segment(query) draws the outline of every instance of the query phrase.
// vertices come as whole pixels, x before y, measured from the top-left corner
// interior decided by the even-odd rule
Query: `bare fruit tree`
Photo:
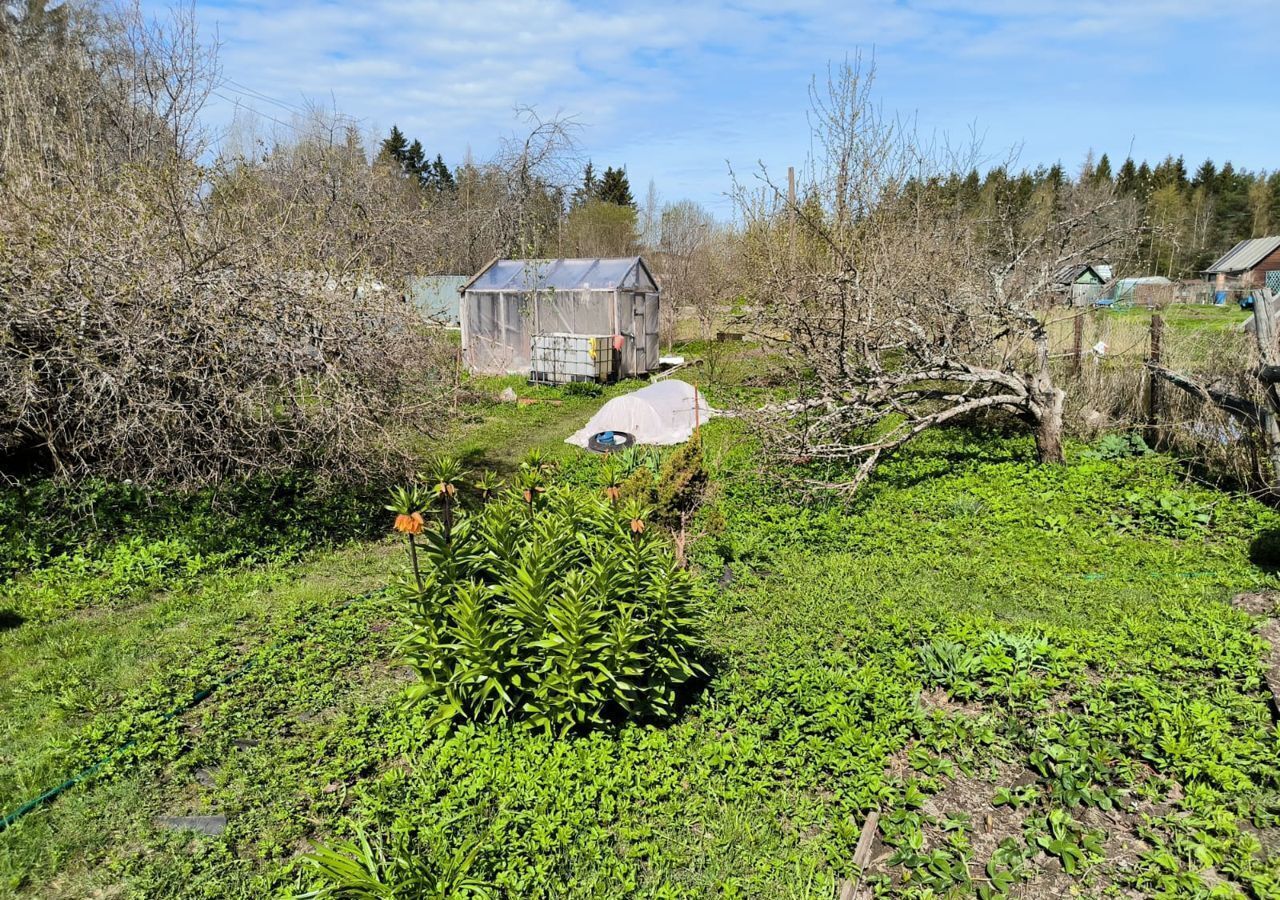
[[[988,410],[1010,411],[1033,431],[1040,460],[1061,462],[1065,391],[1054,378],[1046,312],[1052,297],[1053,275],[1065,266],[1124,253],[1137,228],[1130,207],[1100,187],[1068,183],[1027,205],[996,195],[976,211],[951,201],[940,187],[950,173],[967,171],[973,162],[923,140],[909,123],[884,115],[871,99],[872,74],[847,63],[811,92],[814,152],[793,200],[762,172],[763,189],[737,191],[745,221],[743,262],[756,332],[780,352],[798,392],[794,400],[766,408],[756,417],[772,447],[790,458],[840,460],[857,464],[839,486],[854,490],[889,454],[926,430]]]
[[[685,310],[693,310],[702,326],[704,340],[709,337],[714,288],[712,282],[712,256],[718,235],[715,221],[707,210],[693,201],[686,200],[664,206],[658,220],[658,241],[654,262],[658,268],[664,293],[663,313],[666,320],[662,324],[669,345],[673,340],[679,315]]]
[[[0,29],[0,463],[0,471],[38,471],[64,478],[96,476],[190,484],[301,466],[343,478],[380,478],[403,459],[401,437],[440,421],[453,372],[452,351],[404,302],[401,285],[410,265],[403,252],[426,217],[416,204],[397,201],[398,186],[371,164],[352,132],[339,121],[319,119],[259,159],[208,161],[199,118],[201,105],[219,79],[215,53],[197,40],[190,7],[156,22],[136,4],[102,7],[84,2],[12,17]]]

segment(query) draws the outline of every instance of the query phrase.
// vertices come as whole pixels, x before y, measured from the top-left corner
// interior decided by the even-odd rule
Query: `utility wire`
[[[305,113],[306,110],[302,107],[270,96],[253,88],[229,78],[223,78],[223,84],[232,86],[248,94],[253,97],[273,104],[294,112]]]

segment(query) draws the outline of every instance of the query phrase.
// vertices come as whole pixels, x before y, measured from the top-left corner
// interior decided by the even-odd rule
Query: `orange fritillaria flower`
[[[397,515],[394,526],[396,530],[402,533],[414,535],[422,533],[424,521],[420,513],[415,513],[410,515],[406,514]]]
[[[620,488],[615,486],[609,486],[604,489],[604,495],[609,500],[615,502],[619,499],[620,493]]]
[[[645,532],[645,523],[639,518],[631,520],[630,525],[632,532],[637,534]]]

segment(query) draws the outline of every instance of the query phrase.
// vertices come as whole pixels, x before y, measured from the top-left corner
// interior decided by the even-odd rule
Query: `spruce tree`
[[[571,204],[573,208],[578,208],[592,200],[597,199],[599,185],[595,173],[592,161],[588,160],[584,168],[582,182],[579,188],[575,191]]]
[[[419,140],[415,139],[407,148],[403,162],[405,174],[416,179],[425,186],[426,180],[426,165],[424,148]]]
[[[602,201],[634,209],[636,205],[630,189],[629,182],[624,169],[608,167],[601,180],[597,197]]]
[[[389,135],[381,144],[381,154],[403,166],[408,145],[407,139],[397,126],[393,125]]]
[[[442,155],[438,154],[435,160],[429,164],[430,170],[430,180],[433,186],[442,191],[456,191],[456,181],[448,166],[443,162]]]
[[[1099,159],[1095,168],[1093,175],[1094,182],[1098,184],[1109,183],[1112,179],[1112,175],[1111,164],[1108,155],[1104,152]]]
[[[1217,171],[1216,167],[1211,159],[1206,159],[1199,167],[1192,181],[1193,187],[1203,187],[1207,190],[1211,191],[1216,187]]]
[[[1122,194],[1132,194],[1136,192],[1137,186],[1137,171],[1135,163],[1131,157],[1127,157],[1120,169],[1117,176],[1116,183],[1118,191]]]

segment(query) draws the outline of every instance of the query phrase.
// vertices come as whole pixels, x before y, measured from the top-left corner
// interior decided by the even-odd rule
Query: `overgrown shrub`
[[[326,115],[296,127],[297,139],[259,158],[210,151],[200,109],[219,80],[215,49],[199,41],[193,9],[175,9],[168,18],[150,16],[136,3],[85,2],[58,6],[56,15],[32,14],[32,28],[7,28],[21,4],[0,8],[0,120],[7,124],[0,152],[0,471],[7,475],[50,474],[67,481],[98,477],[186,487],[297,468],[376,483],[407,466],[403,437],[442,422],[454,371],[454,348],[420,318],[395,287],[414,266],[408,248],[424,245],[422,203],[400,203],[402,180],[369,163],[354,124]]]
[[[402,649],[423,680],[409,692],[414,699],[440,702],[433,723],[456,718],[476,722],[516,719],[529,726],[560,733],[623,715],[663,717],[674,711],[678,689],[704,671],[696,660],[696,589],[689,575],[678,568],[668,545],[646,526],[642,510],[635,503],[618,507],[601,497],[559,486],[547,486],[543,468],[526,464],[515,486],[473,514],[455,513],[451,527],[429,522],[417,535],[422,578],[398,583],[415,630]]]
[[[655,520],[667,528],[680,528],[683,518],[696,509],[707,487],[708,477],[700,445],[691,440],[663,455],[650,448],[642,448],[641,454],[630,458],[624,453],[608,468],[604,476],[609,485],[618,480],[618,498],[622,501],[634,500],[652,508]]]

